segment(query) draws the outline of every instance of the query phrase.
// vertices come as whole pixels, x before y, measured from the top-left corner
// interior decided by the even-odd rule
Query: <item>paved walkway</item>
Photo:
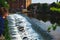
[[[54,39],[52,40],[60,40],[60,27],[56,27],[58,28],[54,31],[50,30],[52,31],[50,32]]]

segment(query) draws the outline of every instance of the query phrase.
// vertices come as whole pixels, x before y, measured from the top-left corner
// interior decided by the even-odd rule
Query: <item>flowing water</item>
[[[9,33],[10,31],[11,40],[44,40],[42,36],[37,33],[32,27],[32,24],[24,17],[19,14],[13,14],[9,15],[7,19],[8,19]]]
[[[11,40],[59,40],[60,38],[60,28],[59,25],[55,31],[51,30],[51,32],[47,32],[48,27],[52,25],[53,24],[49,21],[43,22],[41,19],[40,21],[36,19],[32,18],[31,19],[28,17],[22,14],[12,14],[7,17],[9,18],[7,18],[9,23],[8,24],[9,28],[10,32],[9,30],[11,36]]]

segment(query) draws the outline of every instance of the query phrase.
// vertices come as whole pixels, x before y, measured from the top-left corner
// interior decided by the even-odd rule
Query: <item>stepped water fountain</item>
[[[32,25],[32,21],[29,21],[31,20],[27,17],[23,15],[22,17],[22,14],[11,14],[7,17],[8,21],[8,25],[11,38],[11,40],[45,40],[41,34],[39,32],[39,34],[35,31],[38,30],[41,32],[42,30],[37,29],[33,29],[33,27],[37,28],[39,26],[35,25],[37,26],[33,26],[36,24],[33,23]],[[42,33],[43,33],[43,32],[42,31]]]

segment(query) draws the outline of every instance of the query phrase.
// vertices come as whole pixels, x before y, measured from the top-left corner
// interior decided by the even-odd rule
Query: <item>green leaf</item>
[[[54,25],[53,30],[55,31],[57,27],[58,26]]]
[[[48,27],[48,32],[50,32],[51,28],[52,27]]]

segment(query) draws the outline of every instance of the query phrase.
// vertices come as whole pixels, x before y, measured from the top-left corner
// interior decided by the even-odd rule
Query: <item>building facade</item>
[[[18,10],[22,9],[26,9],[31,3],[31,0],[17,0],[11,1],[13,0],[8,0],[8,2],[10,6],[11,9],[20,9]]]

